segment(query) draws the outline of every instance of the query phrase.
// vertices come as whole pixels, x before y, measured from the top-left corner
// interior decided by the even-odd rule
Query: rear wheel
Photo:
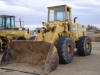
[[[56,47],[58,51],[59,59],[59,63],[63,64],[67,64],[71,62],[73,58],[74,54],[74,44],[71,38],[70,37],[66,37],[64,36],[62,37],[61,37],[57,40],[56,45]]]
[[[26,40],[26,38],[22,36],[18,36],[20,37],[16,37],[15,40]]]
[[[80,37],[79,40],[78,40],[76,45],[78,46],[76,46],[78,50],[77,49],[78,55],[83,56],[87,56],[91,54],[92,47],[91,40],[88,36],[82,36],[84,37]]]

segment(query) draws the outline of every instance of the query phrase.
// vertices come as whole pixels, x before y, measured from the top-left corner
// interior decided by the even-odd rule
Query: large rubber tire
[[[2,43],[0,41],[0,53],[4,52],[6,49],[8,40],[6,39],[8,38],[2,37],[0,38],[2,41]],[[2,45],[2,48],[1,46]]]
[[[73,58],[74,54],[74,44],[71,38],[70,37],[62,36],[64,37],[60,37],[56,42],[56,47],[58,52],[59,58],[59,63],[62,64],[67,64],[71,62]],[[71,48],[70,52],[70,56],[68,55],[67,48],[70,44],[70,50]]]
[[[77,52],[79,56],[87,56],[91,54],[92,47],[91,40],[88,36],[83,36],[82,38],[81,36],[77,42],[76,46],[77,48]],[[88,48],[87,46],[88,44]]]
[[[26,38],[22,36],[18,36],[20,37],[16,37],[15,40],[26,40]]]
[[[35,40],[36,36],[32,36],[34,37],[30,37],[29,40]]]
[[[2,45],[0,42],[0,52],[1,54],[4,50],[3,51],[1,45]]]

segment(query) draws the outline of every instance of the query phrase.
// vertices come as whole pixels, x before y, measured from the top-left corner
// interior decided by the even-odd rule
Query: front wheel
[[[0,40],[0,53],[4,52],[5,51],[7,47],[8,39],[4,37],[1,37]]]
[[[0,37],[0,53],[3,52],[3,47],[2,49],[3,42],[2,44],[2,39]]]
[[[74,54],[74,44],[71,38],[70,37],[62,36],[64,37],[60,37],[57,41],[56,44],[57,52],[58,50],[59,59],[59,63],[63,64],[67,64],[71,62],[73,58]]]
[[[78,40],[76,45],[78,54],[80,56],[87,56],[91,54],[92,47],[91,40],[88,36],[82,36],[84,37],[80,37],[79,40]]]

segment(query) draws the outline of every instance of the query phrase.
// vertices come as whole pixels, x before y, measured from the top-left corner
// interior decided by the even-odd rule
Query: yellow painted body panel
[[[13,39],[19,36],[23,36],[27,39],[28,39],[30,35],[28,34],[26,30],[0,30],[0,36],[5,37],[9,39]]]
[[[35,40],[41,41],[45,41],[51,43],[51,44],[55,44],[57,39],[61,36],[70,36],[68,37],[72,38],[72,39],[74,43],[80,38],[78,37],[85,36],[86,36],[86,27],[84,25],[76,24],[70,24],[70,28],[71,27],[69,32],[68,30],[68,24],[64,23],[66,22],[54,21],[56,22],[48,23],[43,24],[46,26],[47,30],[48,30],[49,27],[51,30],[50,30],[45,33],[44,38],[43,36],[43,32],[41,29],[40,34],[39,32]],[[52,31],[53,26],[54,27],[56,28]]]

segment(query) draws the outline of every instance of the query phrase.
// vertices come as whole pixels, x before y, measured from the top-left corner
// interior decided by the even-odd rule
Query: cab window
[[[8,18],[7,16],[6,23],[6,27],[7,29],[11,29],[15,28],[15,17],[11,16],[13,17],[10,16]]]
[[[11,17],[11,28],[15,28],[15,17]]]
[[[10,17],[7,17],[6,22],[6,27],[7,29],[11,28],[11,26]]]
[[[64,21],[65,19],[65,8],[63,7],[59,7],[57,8],[50,8],[49,13],[49,22],[58,21]]]
[[[3,23],[3,18],[4,17],[0,16],[0,29],[3,29],[4,28]]]
[[[67,20],[71,19],[70,18],[69,10],[67,8]]]

